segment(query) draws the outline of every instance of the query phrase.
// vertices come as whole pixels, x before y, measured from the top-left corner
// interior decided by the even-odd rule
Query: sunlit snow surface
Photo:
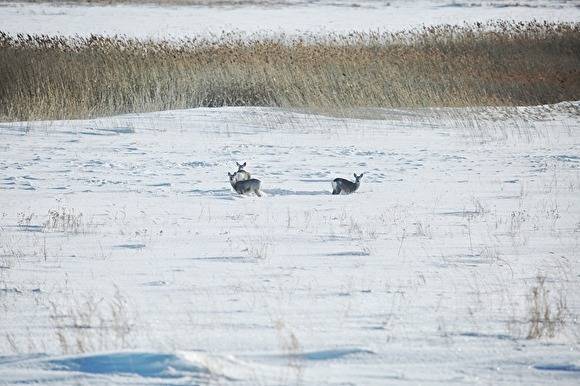
[[[580,8],[577,1],[524,0],[517,1],[427,0],[355,1],[350,2],[328,0],[311,4],[307,1],[295,1],[293,6],[192,7],[141,5],[83,6],[40,4],[0,4],[0,31],[11,33],[33,33],[69,35],[87,35],[91,34],[120,35],[143,38],[166,39],[187,37],[220,35],[224,32],[239,31],[248,34],[256,33],[269,35],[283,33],[291,35],[301,33],[317,33],[363,31],[397,31],[420,27],[421,25],[456,24],[466,22],[482,22],[495,19],[525,21],[535,19],[541,21],[561,21],[580,22]]]
[[[553,106],[486,110],[379,110],[365,113],[379,119],[346,119],[265,108],[192,109],[79,121],[0,123],[0,383],[107,384],[382,384],[389,383],[577,384],[580,377],[578,314],[580,310],[579,272],[580,208],[580,103],[564,103]],[[536,276],[544,276],[552,310],[564,298],[566,311],[554,336],[528,341],[531,289],[538,284]],[[262,181],[265,197],[241,197],[232,191],[226,173],[236,170],[235,161],[248,161],[247,170]],[[331,196],[331,179],[365,172],[359,192],[346,196]]]

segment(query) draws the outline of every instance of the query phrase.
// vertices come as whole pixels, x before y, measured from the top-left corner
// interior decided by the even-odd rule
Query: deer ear
[[[361,173],[359,177],[359,179],[363,177],[364,173]]]
[[[243,165],[240,165],[236,160],[236,165],[239,167]]]
[[[232,177],[232,175],[229,171],[228,173],[228,176],[231,177]]]
[[[354,175],[355,179],[358,178],[356,174],[357,173],[352,174]]]

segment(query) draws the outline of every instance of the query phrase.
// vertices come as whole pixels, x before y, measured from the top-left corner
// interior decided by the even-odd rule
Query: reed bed
[[[580,23],[495,22],[486,24],[427,27],[416,31],[396,33],[355,33],[340,35],[285,37],[244,36],[227,34],[218,38],[194,38],[177,41],[145,41],[120,37],[93,36],[68,38],[56,36],[28,35],[13,36],[0,32],[0,120],[64,119],[103,116],[114,114],[207,106],[273,106],[338,111],[371,107],[402,107],[532,105],[580,99]]]

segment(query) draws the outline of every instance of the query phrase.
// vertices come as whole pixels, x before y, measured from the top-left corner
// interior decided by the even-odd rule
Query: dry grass
[[[531,294],[528,300],[529,304],[529,330],[527,335],[527,339],[536,339],[544,337],[553,338],[565,325],[568,312],[565,295],[561,292],[555,295],[550,293],[550,291],[545,284],[546,278],[539,275],[536,279],[536,284],[531,290]]]
[[[483,25],[428,27],[418,32],[392,33],[354,33],[346,35],[287,37],[254,37],[225,35],[217,39],[193,39],[176,42],[139,40],[93,36],[72,38],[0,34],[0,120],[60,119],[100,116],[121,113],[207,106],[242,105],[276,106],[338,111],[364,107],[397,107],[519,105],[541,104],[580,99],[580,24],[524,23],[497,23]]]
[[[54,232],[76,233],[80,232],[84,225],[83,220],[82,213],[76,213],[74,209],[69,209],[65,207],[62,207],[58,209],[52,209],[48,211],[48,218],[43,225],[43,231],[47,232],[56,231]]]
[[[72,304],[67,305],[54,302],[50,302],[49,315],[58,343],[63,354],[80,353],[121,349],[125,349],[131,346],[131,337],[134,326],[134,317],[128,310],[127,300],[124,298],[117,287],[112,299],[99,298],[92,296],[86,296],[80,300],[74,300]]]

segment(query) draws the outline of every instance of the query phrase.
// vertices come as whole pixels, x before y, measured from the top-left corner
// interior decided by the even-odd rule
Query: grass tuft
[[[545,284],[546,278],[542,276],[538,276],[536,285],[531,290],[531,294],[529,298],[529,327],[527,339],[538,339],[544,337],[553,338],[565,325],[568,314],[568,310],[565,297],[563,293],[559,293],[555,296],[551,295]]]

